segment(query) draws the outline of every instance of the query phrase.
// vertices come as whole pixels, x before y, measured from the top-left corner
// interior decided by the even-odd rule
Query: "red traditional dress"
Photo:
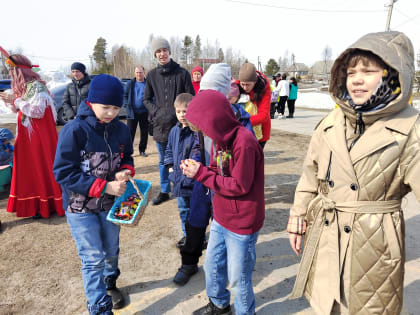
[[[53,211],[60,216],[65,215],[62,206],[62,195],[61,190],[54,177],[52,172],[58,137],[55,124],[56,113],[53,100],[44,85],[38,81],[28,82],[25,96],[15,99],[14,106],[19,110],[17,120],[17,133],[15,143],[11,188],[7,206],[7,212],[16,212],[18,217],[30,217],[38,214],[47,219]]]

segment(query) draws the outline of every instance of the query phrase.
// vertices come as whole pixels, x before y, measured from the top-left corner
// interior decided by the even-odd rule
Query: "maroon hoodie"
[[[226,96],[219,92],[212,90],[206,90],[198,93],[189,104],[186,115],[186,119],[199,128],[203,133],[211,138],[215,144],[212,150],[210,167],[201,166],[194,178],[215,192],[213,203],[213,215],[215,220],[225,228],[235,233],[244,235],[258,232],[263,225],[265,216],[264,185],[264,158],[262,149],[254,135],[248,130],[236,119]],[[225,161],[220,165],[219,160]]]

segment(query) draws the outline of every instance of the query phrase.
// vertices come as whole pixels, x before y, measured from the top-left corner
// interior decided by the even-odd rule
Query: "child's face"
[[[240,96],[239,95],[237,96],[232,96],[228,98],[229,102],[232,104],[236,104],[239,99]]]
[[[201,81],[201,77],[202,77],[201,73],[196,71],[196,72],[193,73],[193,81],[197,82],[200,81]]]
[[[188,123],[185,117],[186,111],[187,111],[187,107],[182,105],[175,105],[175,108],[176,116],[178,120],[182,125],[184,127],[188,126]]]
[[[373,94],[376,90],[378,86],[381,81],[384,69],[376,63],[371,62],[370,61],[366,67],[361,60],[355,67],[349,67],[347,70],[347,77],[346,84],[347,90],[354,103],[357,105],[361,105],[368,101]]]
[[[120,107],[111,105],[106,105],[98,103],[91,103],[92,110],[93,110],[98,120],[102,122],[107,123],[111,122],[119,113],[120,109]]]

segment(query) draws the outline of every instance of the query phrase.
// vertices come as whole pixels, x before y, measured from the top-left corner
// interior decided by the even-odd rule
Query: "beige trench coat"
[[[402,306],[404,267],[404,224],[401,202],[404,196],[412,190],[420,201],[420,124],[419,113],[408,105],[411,87],[410,76],[404,78],[405,69],[395,64],[390,65],[401,73],[399,77],[402,91],[399,97],[381,110],[365,115],[366,130],[349,152],[345,131],[354,122],[355,116],[348,104],[336,97],[333,90],[332,95],[340,107],[331,112],[318,126],[312,138],[304,164],[303,172],[296,191],[294,204],[291,210],[291,217],[305,217],[308,224],[303,255],[292,298],[305,294],[315,311],[320,314],[331,314],[335,301],[342,306],[341,311],[353,314],[399,314]],[[374,41],[373,52],[388,61],[380,52],[385,50]],[[394,40],[401,33],[391,32]],[[364,49],[370,45],[362,42]]]

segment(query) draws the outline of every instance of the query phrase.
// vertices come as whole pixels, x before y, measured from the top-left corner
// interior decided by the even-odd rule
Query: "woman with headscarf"
[[[56,114],[53,100],[44,82],[39,75],[32,70],[34,66],[28,58],[20,54],[8,55],[2,48],[2,53],[6,55],[6,64],[12,79],[12,86],[13,94],[0,93],[0,98],[11,107],[13,111],[17,112],[17,130],[13,163],[13,169],[10,193],[7,208],[7,212],[16,212],[18,217],[48,218],[52,212],[56,212],[60,216],[64,215],[61,190],[54,178],[52,170],[58,137],[55,124]]]

